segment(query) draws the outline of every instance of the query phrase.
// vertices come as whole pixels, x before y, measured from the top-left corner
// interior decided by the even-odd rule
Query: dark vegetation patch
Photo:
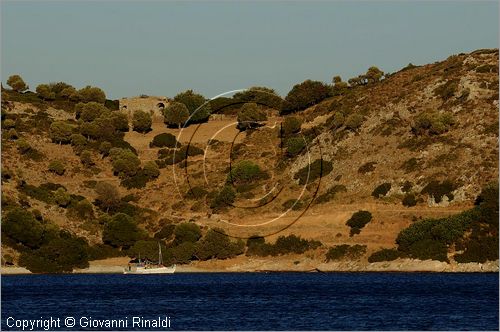
[[[299,184],[303,185],[310,182],[314,181],[320,177],[328,175],[333,169],[332,162],[320,159],[316,159],[314,162],[308,165],[301,169],[294,175],[294,179],[299,179]]]
[[[422,189],[421,194],[428,194],[429,196],[434,197],[435,203],[441,203],[443,196],[447,196],[450,201],[453,200],[454,196],[452,192],[458,188],[458,185],[450,180],[445,180],[441,182],[437,181],[438,180],[434,180],[430,182]]]
[[[315,202],[319,204],[325,203],[332,200],[338,193],[347,192],[347,188],[343,185],[333,185],[335,186],[329,188],[326,192],[316,197]]]
[[[354,260],[358,259],[363,256],[366,252],[366,245],[350,245],[345,244],[341,245],[332,246],[328,251],[326,255],[326,261],[336,261],[344,259]]]
[[[302,239],[301,237],[292,234],[287,236],[280,236],[274,244],[268,244],[263,237],[256,236],[252,237],[247,240],[247,248],[246,256],[276,256],[294,253],[297,254],[302,254],[306,251],[316,249],[322,245],[320,241]]]
[[[386,195],[390,190],[392,186],[391,183],[386,182],[381,184],[374,189],[371,195],[376,198],[380,198],[386,196]]]
[[[350,227],[351,227],[350,234],[351,237],[355,235],[360,233],[362,228],[372,220],[372,214],[368,211],[361,210],[359,211],[354,213],[348,221],[347,219],[346,225]]]
[[[401,252],[396,249],[388,249],[384,248],[371,254],[368,258],[368,262],[372,263],[375,262],[388,261],[392,261],[397,259],[401,257],[403,257]]]

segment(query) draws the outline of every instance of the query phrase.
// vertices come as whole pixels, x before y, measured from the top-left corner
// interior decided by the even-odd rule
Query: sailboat
[[[140,257],[138,260],[135,259],[129,262],[127,267],[124,268],[124,274],[171,274],[175,272],[176,268],[175,264],[171,266],[167,267],[163,266],[161,247],[159,242],[158,244],[159,250],[159,258],[157,263],[151,261],[147,259],[141,261]]]

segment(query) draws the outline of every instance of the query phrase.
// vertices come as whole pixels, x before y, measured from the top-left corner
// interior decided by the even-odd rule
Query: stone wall
[[[163,118],[163,109],[168,106],[169,102],[168,97],[158,96],[140,96],[138,97],[123,98],[119,100],[119,107],[120,111],[125,112],[128,116],[131,119],[134,112],[140,110],[147,112],[150,112],[153,118]]]

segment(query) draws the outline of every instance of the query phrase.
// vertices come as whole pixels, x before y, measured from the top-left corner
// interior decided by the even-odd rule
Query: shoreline
[[[297,264],[289,260],[277,262],[264,259],[252,259],[243,263],[237,264],[221,264],[217,261],[212,261],[182,265],[177,265],[176,273],[282,273],[286,272],[309,273],[368,273],[372,272],[383,273],[499,273],[499,261],[480,263],[471,263],[451,264],[444,262],[428,260],[424,261],[409,259],[401,259],[390,261],[372,263],[353,261],[323,262],[311,261]],[[100,261],[91,261],[89,267],[84,269],[76,269],[72,272],[63,274],[122,274],[125,264],[111,264],[106,260]],[[22,275],[33,274],[27,269],[20,267],[7,267],[1,266],[0,275]],[[226,260],[221,263],[231,263]]]

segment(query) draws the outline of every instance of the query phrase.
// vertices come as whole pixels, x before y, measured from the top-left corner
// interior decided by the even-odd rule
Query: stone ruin
[[[163,119],[163,110],[168,106],[169,102],[168,97],[158,96],[148,96],[142,95],[137,97],[123,98],[119,100],[119,110],[127,114],[129,120],[131,120],[134,112],[140,110],[148,112],[152,115],[153,121]]]

